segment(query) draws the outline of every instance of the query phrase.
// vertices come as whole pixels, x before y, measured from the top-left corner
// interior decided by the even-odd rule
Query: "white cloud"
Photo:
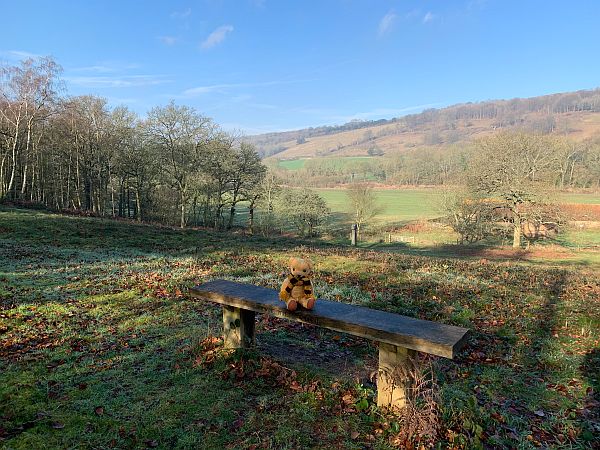
[[[89,88],[114,88],[133,87],[148,86],[168,83],[171,81],[161,76],[149,75],[133,75],[131,76],[84,76],[66,77],[64,78],[68,83]]]
[[[178,38],[173,36],[159,36],[158,39],[164,44],[168,46],[171,46],[176,44],[178,40]]]
[[[191,8],[187,8],[186,10],[180,11],[175,11],[171,13],[170,17],[173,19],[185,19],[191,16],[192,12]]]
[[[292,111],[320,117],[320,120],[326,121],[330,123],[346,123],[355,120],[374,120],[383,118],[390,119],[394,117],[398,117],[408,113],[422,110],[440,105],[437,103],[433,103],[429,104],[418,105],[401,108],[377,108],[370,111],[360,112],[350,115],[344,115],[330,109],[312,108],[297,108]]]
[[[234,28],[232,25],[224,25],[219,27],[210,34],[201,44],[201,49],[209,49],[215,46],[224,41],[228,33],[233,32]]]
[[[208,85],[191,88],[184,91],[179,97],[189,98],[216,92],[219,93],[224,93],[237,88],[244,88],[265,87],[277,85],[299,83],[307,80],[274,80],[270,81],[249,83],[232,83]]]
[[[381,37],[388,33],[392,29],[395,22],[397,18],[397,16],[394,12],[390,11],[380,20],[378,28],[378,36]]]
[[[109,104],[114,105],[123,105],[134,104],[138,103],[139,100],[135,98],[128,98],[112,97],[110,96],[105,98],[107,100]]]
[[[430,22],[436,18],[436,16],[432,13],[428,11],[423,18],[422,23],[426,24],[426,23]]]
[[[201,86],[193,88],[188,89],[183,92],[183,97],[192,97],[210,93],[215,92],[224,92],[230,88],[243,87],[248,86],[244,84],[217,84],[215,85],[211,85]]]
[[[89,66],[78,67],[70,69],[71,71],[78,72],[108,73],[112,73],[140,68],[139,64],[133,63],[126,63],[106,61],[107,62],[101,62],[97,64]]]
[[[25,51],[17,50],[10,50],[6,51],[0,51],[0,55],[1,55],[11,60],[16,60],[35,59],[43,57],[41,55]]]

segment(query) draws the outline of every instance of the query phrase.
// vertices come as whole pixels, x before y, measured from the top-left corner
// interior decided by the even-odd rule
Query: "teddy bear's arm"
[[[285,301],[290,297],[293,286],[289,278],[286,278],[283,283],[280,290],[279,297],[280,299]]]
[[[306,297],[310,297],[314,298],[313,287],[312,289],[312,284],[309,279],[308,281],[305,282],[304,287],[304,294]]]

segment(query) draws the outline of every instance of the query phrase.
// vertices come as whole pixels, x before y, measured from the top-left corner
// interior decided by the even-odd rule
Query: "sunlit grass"
[[[275,448],[327,447],[332,448],[374,447],[389,449],[394,427],[376,433],[376,423],[393,420],[375,408],[372,385],[360,386],[340,368],[342,364],[368,364],[376,349],[360,340],[347,349],[345,337],[309,328],[288,328],[289,322],[258,321],[260,346],[279,346],[289,363],[288,381],[278,381],[277,375],[255,375],[263,363],[259,352],[240,357],[219,355],[212,364],[205,364],[204,338],[221,334],[220,308],[187,298],[185,288],[207,279],[222,277],[277,288],[290,254],[308,255],[316,261],[315,289],[319,296],[473,329],[473,336],[464,352],[454,362],[436,358],[434,366],[440,380],[443,445],[473,448],[480,444],[527,448],[536,440],[552,448],[561,432],[571,448],[590,448],[597,417],[583,415],[591,389],[598,389],[599,363],[594,353],[598,339],[599,312],[595,300],[600,289],[593,265],[573,266],[572,260],[550,268],[557,261],[483,261],[477,256],[450,259],[448,254],[429,252],[435,258],[387,252],[384,245],[376,251],[305,242],[156,227],[100,219],[68,217],[6,208],[0,210],[0,301],[0,445],[10,448],[145,448],[243,448],[265,445]],[[368,410],[359,410],[341,400],[348,394],[352,399],[367,398]],[[299,349],[317,355],[312,361],[293,360]],[[323,371],[321,361],[336,362],[341,361],[335,371]],[[399,250],[418,253],[428,247],[419,248]],[[290,414],[303,420],[290,422]]]

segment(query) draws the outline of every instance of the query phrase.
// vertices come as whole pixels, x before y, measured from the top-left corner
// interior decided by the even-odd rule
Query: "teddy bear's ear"
[[[314,269],[313,268],[313,264],[311,260],[307,259],[305,260],[307,265],[310,270]]]

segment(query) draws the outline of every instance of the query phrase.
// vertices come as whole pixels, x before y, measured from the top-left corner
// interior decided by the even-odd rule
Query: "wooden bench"
[[[292,313],[286,309],[285,303],[279,300],[277,291],[263,287],[224,280],[214,280],[190,289],[190,296],[218,303],[223,305],[224,344],[225,348],[251,348],[255,342],[255,312],[264,313],[298,322],[311,324],[365,338],[379,342],[379,363],[377,387],[378,391],[377,401],[379,406],[394,407],[403,407],[411,381],[393,376],[395,370],[399,367],[406,367],[417,351],[423,352],[452,359],[465,341],[468,332],[466,328],[457,327],[348,304],[319,299],[312,311],[298,310]]]

